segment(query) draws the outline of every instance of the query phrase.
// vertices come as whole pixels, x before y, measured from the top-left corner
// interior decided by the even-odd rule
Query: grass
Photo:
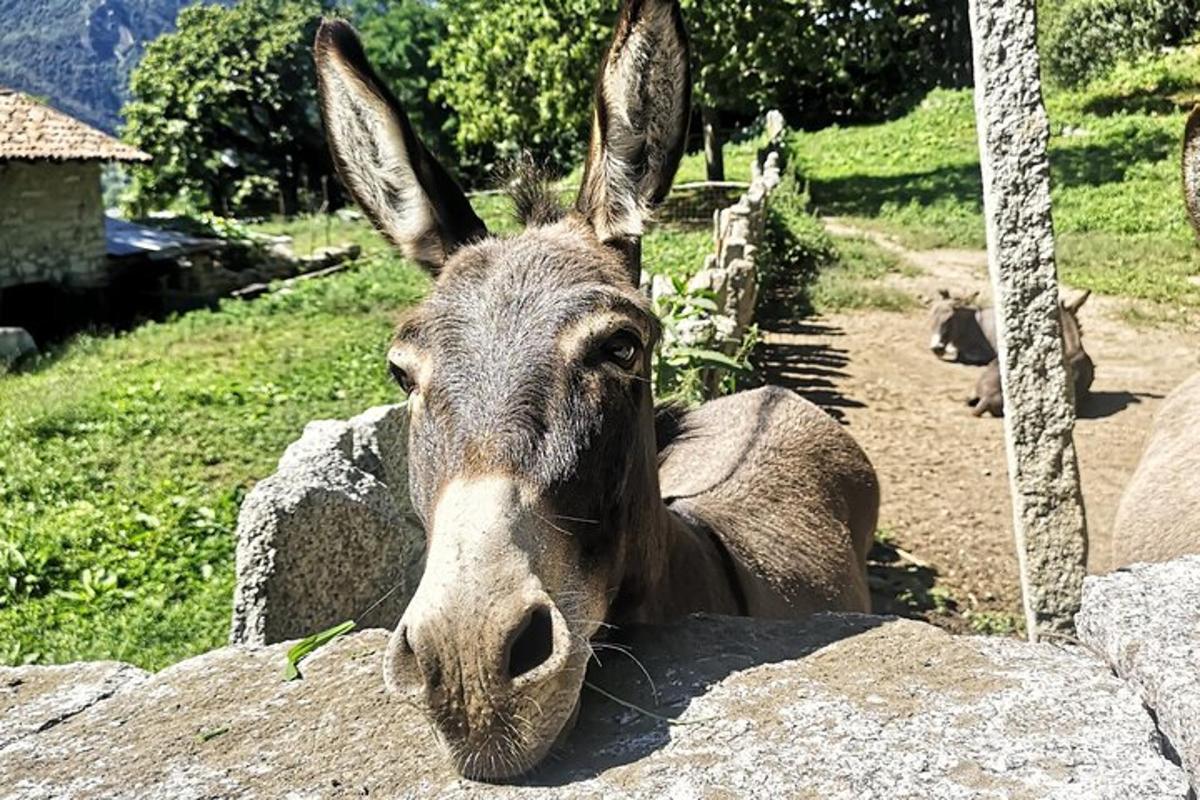
[[[901,262],[893,255],[867,239],[838,237],[834,240],[838,261],[819,272],[810,289],[811,304],[817,313],[829,313],[841,311],[870,309],[901,312],[916,308],[920,305],[915,297],[903,290],[887,284],[884,280],[889,274],[912,275],[912,268]]]
[[[240,501],[254,481],[270,473],[284,448],[311,419],[349,416],[367,407],[397,399],[383,368],[385,346],[396,312],[422,295],[428,282],[420,272],[395,257],[373,258],[348,272],[249,303],[226,301],[219,310],[198,312],[118,336],[82,335],[22,372],[0,380],[0,662],[19,663],[114,657],[153,669],[224,643],[228,630],[233,579],[234,530]]]
[[[1200,47],[1189,47],[1143,62],[1121,66],[1107,77],[1077,91],[1048,91],[1046,101],[1052,129],[1050,148],[1052,189],[1060,271],[1064,281],[1075,286],[1167,306],[1168,315],[1186,318],[1200,310],[1200,287],[1187,279],[1200,271],[1200,259],[1184,212],[1179,181],[1179,148],[1186,112],[1200,95]],[[909,115],[885,124],[794,134],[792,141],[794,163],[805,178],[815,208],[822,214],[840,215],[896,235],[911,247],[981,247],[985,244],[972,92],[935,90]]]
[[[358,243],[366,255],[353,269],[250,302],[224,301],[217,310],[195,312],[118,335],[82,334],[0,382],[0,663],[56,663],[85,659],[118,659],[154,670],[227,641],[234,576],[234,534],[240,502],[254,482],[271,473],[284,449],[312,419],[349,417],[370,406],[399,399],[383,367],[386,343],[399,311],[421,298],[430,283],[421,271],[393,254],[386,242],[361,219],[308,216],[253,226],[260,233],[294,236],[294,248],[300,255],[327,244]],[[652,269],[682,275],[699,268],[710,245],[710,230],[659,226],[645,239],[645,260]],[[472,199],[492,231],[507,232],[517,227],[504,198],[490,195]]]
[[[884,280],[890,275],[912,275],[913,269],[868,239],[832,237],[810,211],[811,197],[799,189],[799,178],[795,169],[787,172],[770,199],[761,261],[764,313],[771,318],[802,318],[810,315],[869,309],[905,311],[918,306],[917,299]]]

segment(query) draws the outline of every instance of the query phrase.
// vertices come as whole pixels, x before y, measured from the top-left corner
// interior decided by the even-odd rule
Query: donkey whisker
[[[607,643],[594,643],[593,647],[596,649],[609,649],[620,653],[628,657],[639,669],[645,677],[650,686],[653,698],[656,705],[659,703],[659,694],[655,683],[648,670],[640,659],[637,658],[629,649],[619,645]]]

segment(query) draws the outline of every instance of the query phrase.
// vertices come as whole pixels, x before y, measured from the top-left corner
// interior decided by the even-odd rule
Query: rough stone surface
[[[0,161],[0,288],[40,282],[62,282],[85,287],[106,281],[107,267],[105,256],[104,215],[101,195],[99,162],[38,162]]]
[[[1027,625],[1033,639],[1040,629],[1070,631],[1079,602],[1086,564],[1086,525],[1073,438],[1074,412],[1062,341],[1049,186],[1048,122],[1042,99],[1036,33],[1035,0],[970,0],[970,10],[975,70],[975,104],[980,152],[989,263],[999,336],[999,358],[1006,409],[1004,425],[1017,545]]]
[[[46,731],[119,692],[127,691],[143,683],[150,675],[136,667],[116,662],[91,662],[61,666],[26,668],[0,667],[0,736],[0,752],[24,738]]]
[[[1136,686],[1147,706],[1154,711],[1160,728],[1190,776],[1193,791],[1200,794],[1200,556],[1192,556],[1161,564],[1139,564],[1105,576],[1089,577],[1085,582],[1082,608],[1076,621],[1080,638],[1097,650],[1117,673]]]
[[[926,624],[855,615],[820,615],[802,623],[701,617],[670,626],[629,631],[626,640],[654,680],[658,700],[640,669],[620,653],[602,650],[603,667],[593,667],[588,682],[679,724],[651,718],[586,689],[578,725],[556,756],[520,785],[488,786],[459,779],[450,772],[425,723],[405,697],[385,695],[379,671],[386,632],[370,631],[340,639],[302,663],[303,681],[281,681],[286,646],[221,649],[162,671],[131,693],[124,693],[0,752],[3,798],[280,797],[558,797],[1043,798],[1182,798],[1188,789],[1181,770],[1160,754],[1155,728],[1135,693],[1086,653],[1009,639],[953,637]]]
[[[38,353],[36,344],[32,336],[25,329],[17,327],[0,327],[0,373],[5,372],[23,358]]]
[[[364,626],[394,627],[419,582],[425,534],[408,501],[407,444],[407,415],[403,406],[380,406],[348,421],[319,421],[308,424],[301,439],[285,450],[276,473],[260,482],[246,498],[239,516],[232,639],[232,643],[261,644],[302,637],[352,618]]]

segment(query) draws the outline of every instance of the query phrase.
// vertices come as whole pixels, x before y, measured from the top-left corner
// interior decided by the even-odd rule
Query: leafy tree
[[[710,179],[720,179],[719,117],[745,119],[772,107],[781,109],[793,124],[816,126],[843,119],[885,117],[906,106],[939,83],[962,83],[970,78],[970,43],[965,0],[690,0],[682,0],[693,48],[696,103],[701,111]]]
[[[709,177],[720,178],[718,130],[721,122],[746,122],[771,106],[781,108],[793,124],[818,125],[849,118],[887,116],[917,99],[934,84],[969,79],[970,57],[965,0],[681,0],[693,50],[695,93],[711,158]],[[433,51],[443,75],[433,91],[462,115],[455,135],[458,146],[481,162],[525,148],[541,158],[565,165],[577,156],[587,129],[594,72],[609,33],[617,0],[456,0],[448,5],[447,36]]]
[[[234,212],[234,198],[261,197],[264,188],[276,195],[278,211],[289,215],[299,211],[301,189],[319,194],[323,180],[332,174],[332,165],[321,132],[315,93],[316,83],[310,48],[324,6],[321,0],[244,0],[234,6],[193,6],[180,12],[177,31],[153,41],[131,78],[132,101],[125,107],[124,139],[154,155],[154,164],[135,169],[132,188],[137,208],[175,203],[222,213]]]
[[[352,16],[372,64],[395,93],[422,139],[433,151],[441,153],[449,149],[457,120],[451,108],[430,98],[430,88],[441,75],[440,70],[430,62],[434,45],[446,38],[446,9],[444,4],[423,0],[357,0],[352,9]]]
[[[1052,81],[1063,86],[1077,86],[1108,73],[1120,60],[1130,60],[1155,53],[1166,47],[1176,45],[1194,35],[1200,27],[1200,2],[1196,0],[1042,0],[1038,4],[1039,43],[1045,72]]]
[[[526,148],[537,158],[563,167],[579,157],[588,129],[594,74],[609,35],[617,4],[611,0],[456,0],[447,4],[447,36],[434,50],[432,59],[443,75],[434,86],[434,96],[452,106],[459,117],[454,136],[463,158],[477,168]]]

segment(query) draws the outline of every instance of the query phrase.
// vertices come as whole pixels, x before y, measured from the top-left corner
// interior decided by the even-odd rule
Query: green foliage
[[[965,2],[930,0],[827,0],[815,4],[806,0],[683,0],[684,13],[692,43],[697,102],[749,119],[769,108],[780,108],[794,125],[817,126],[848,115],[878,119],[907,107],[933,85],[964,82],[970,75],[970,55]]]
[[[435,153],[451,153],[452,133],[458,121],[450,108],[431,99],[429,89],[440,76],[440,71],[431,61],[434,45],[446,38],[446,5],[425,0],[355,0],[352,7],[352,15],[371,63],[397,97],[422,141]],[[455,163],[446,163],[447,167],[454,168]]]
[[[1187,47],[1162,57],[1119,66],[1107,76],[1077,90],[1049,90],[1046,99],[1051,122],[1052,193],[1060,272],[1065,281],[1082,288],[1163,304],[1180,319],[1200,309],[1200,288],[1190,278],[1200,271],[1193,235],[1185,215],[1179,188],[1179,147],[1185,114],[1200,92],[1200,47]],[[886,124],[795,134],[792,139],[793,161],[809,185],[814,207],[822,214],[847,216],[899,236],[912,247],[983,247],[985,243],[973,102],[970,91],[934,90],[910,115]]]
[[[270,206],[234,204],[234,200],[263,202],[265,192],[276,195],[274,205],[286,215],[298,212],[303,189],[320,198],[323,180],[333,172],[319,124],[315,94],[316,82],[310,50],[317,23],[326,5],[320,0],[244,0],[233,7],[195,6],[180,12],[177,31],[153,41],[130,79],[131,101],[125,108],[124,139],[153,155],[154,164],[133,169],[131,204],[138,211],[167,206],[240,214],[269,212]]]
[[[1065,86],[1077,86],[1104,74],[1120,61],[1156,54],[1164,47],[1177,44],[1193,34],[1197,28],[1200,3],[1195,0],[1065,0],[1060,3],[1042,2],[1039,6],[1040,44],[1045,70],[1051,79]]]
[[[771,106],[785,110],[794,123],[817,124],[848,115],[885,116],[905,107],[934,83],[962,81],[970,74],[965,3],[928,0],[838,0],[813,4],[804,0],[684,0],[684,17],[692,44],[696,102],[747,122]],[[485,165],[527,148],[540,159],[564,168],[578,158],[587,138],[594,75],[610,31],[615,4],[601,0],[462,0],[448,5],[447,36],[434,50],[434,63],[443,72],[433,91],[460,115],[455,140],[470,165]]]
[[[302,678],[299,668],[299,663],[312,653],[335,639],[352,631],[356,625],[355,621],[349,620],[307,637],[298,642],[287,651],[287,660],[283,676],[285,682]]]
[[[711,396],[736,390],[738,376],[744,377],[752,373],[749,357],[758,339],[757,328],[750,329],[740,341],[727,341],[720,328],[721,322],[733,323],[717,316],[718,308],[711,292],[689,290],[686,277],[672,277],[674,293],[655,298],[655,313],[662,323],[662,338],[652,366],[652,377],[658,401],[695,405]],[[695,336],[698,327],[709,331],[713,347],[698,347],[690,343]]]
[[[290,292],[270,294],[252,303],[225,301],[217,311],[201,311],[118,336],[82,336],[0,382],[0,663],[115,658],[153,669],[224,643],[227,636],[233,580],[234,529],[240,501],[249,485],[273,471],[279,455],[311,419],[348,417],[368,406],[398,399],[382,365],[395,314],[423,294],[428,279],[397,258],[381,256],[328,279],[298,283]]]
[[[459,120],[454,136],[464,163],[479,168],[527,149],[537,159],[563,168],[577,159],[586,144],[594,74],[609,36],[615,5],[605,0],[459,0],[447,6],[447,36],[433,51],[433,63],[443,73],[433,87],[433,94],[454,108]]]

